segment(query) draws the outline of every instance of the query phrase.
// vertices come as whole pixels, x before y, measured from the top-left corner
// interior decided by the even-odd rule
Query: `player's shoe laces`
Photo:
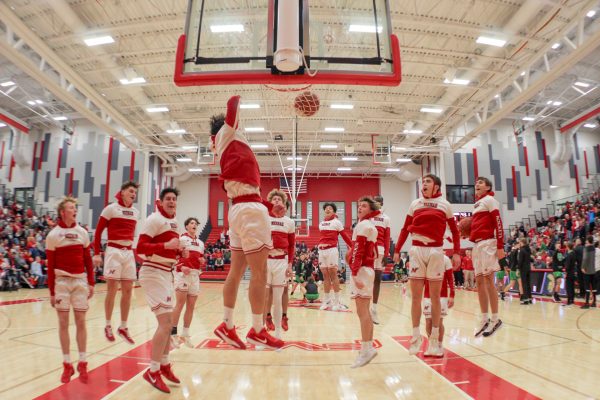
[[[486,321],[481,323],[480,327],[475,334],[475,337],[477,337],[484,333],[490,324],[491,322],[488,318]]]
[[[351,368],[356,368],[361,367],[366,365],[378,355],[377,351],[373,348],[369,348],[369,349],[365,351],[361,350],[358,355],[355,361],[351,366]]]
[[[287,315],[283,315],[285,316],[282,316],[281,326],[284,331],[288,331],[289,326],[288,325],[288,319]]]
[[[493,320],[492,323],[490,323],[487,329],[483,332],[483,336],[486,337],[488,337],[495,333],[502,325],[502,320],[498,319],[494,324]]]
[[[256,333],[255,329],[251,328],[248,333],[246,337],[247,341],[252,344],[256,346],[260,346],[272,349],[279,349],[284,346],[284,342],[281,340],[270,335],[264,327],[259,333]]]
[[[160,371],[161,375],[171,382],[179,384],[180,380],[175,376],[171,368],[171,364],[169,363],[170,364],[161,365],[160,367]]]
[[[167,385],[166,385],[162,379],[160,370],[154,371],[156,372],[152,372],[148,368],[143,375],[143,378],[147,381],[153,386],[157,389],[165,393],[169,393],[171,392]]]
[[[371,308],[370,311],[371,317],[374,324],[378,324],[380,323],[379,320],[377,310],[373,308]]]
[[[276,330],[275,329],[275,326],[273,322],[272,316],[271,315],[267,315],[266,320],[266,326],[267,330],[272,331]]]
[[[422,345],[423,340],[421,335],[416,336],[418,337],[411,337],[409,344],[410,344],[409,349],[409,354],[411,355],[415,355],[419,352]]]
[[[63,362],[63,372],[61,376],[61,382],[64,383],[68,383],[73,375],[74,375],[74,369],[72,364]]]
[[[105,326],[104,331],[106,339],[110,342],[114,342],[115,340],[115,338],[111,326]]]
[[[436,338],[429,338],[428,348],[427,349],[424,354],[424,356],[429,357],[439,357],[443,356],[443,352],[439,344],[439,340]]]
[[[87,383],[88,381],[88,373],[87,368],[88,364],[87,362],[79,361],[77,366],[77,370],[79,375],[79,378],[82,383]]]
[[[225,322],[222,322],[214,331],[215,335],[225,342],[239,349],[246,349],[246,345],[241,340],[237,334],[235,327],[228,329]]]
[[[130,344],[135,344],[134,340],[131,337],[128,331],[128,328],[123,328],[119,327],[117,331],[118,335],[123,339]]]

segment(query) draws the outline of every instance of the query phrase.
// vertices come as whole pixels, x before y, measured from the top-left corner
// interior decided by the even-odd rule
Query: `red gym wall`
[[[345,208],[345,220],[348,228],[351,226],[352,217],[351,210],[351,202],[356,201],[363,195],[376,195],[380,193],[380,183],[379,178],[305,178],[307,181],[307,189],[308,193],[304,193],[298,196],[298,200],[302,202],[302,218],[307,218],[306,213],[306,201],[312,201],[313,224],[318,224],[319,218],[319,202],[328,201],[344,201],[346,205]],[[226,194],[217,178],[211,178],[209,189],[209,216],[214,227],[217,227],[218,202],[221,201],[228,205]],[[279,188],[279,178],[261,178],[262,185],[261,190],[264,199],[273,188]],[[225,206],[224,215],[225,224],[226,224],[228,211],[227,206]]]

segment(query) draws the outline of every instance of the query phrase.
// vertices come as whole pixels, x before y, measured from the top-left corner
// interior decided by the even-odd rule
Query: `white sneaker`
[[[424,354],[424,356],[431,357],[439,357],[443,356],[443,352],[440,347],[439,342],[437,338],[430,338],[429,341],[428,347]]]
[[[364,366],[368,364],[372,359],[376,357],[378,353],[377,352],[374,348],[370,348],[370,349],[364,352],[361,350],[358,355],[355,361],[351,366],[351,368],[356,368]]]
[[[341,303],[338,303],[336,306],[338,311],[345,311],[349,309],[348,306],[345,305]]]
[[[171,349],[179,349],[181,343],[179,339],[176,335],[171,335],[170,338],[170,343]]]
[[[325,301],[325,303],[324,301],[320,307],[320,310],[326,310],[328,309],[330,305],[329,301]]]
[[[409,355],[415,355],[419,352],[422,345],[423,340],[421,335],[417,336],[419,337],[412,337],[410,340]]]
[[[180,336],[179,338],[181,343],[183,343],[186,347],[190,348],[194,348],[194,346],[192,342],[191,343],[191,338],[188,334],[188,336]]]
[[[488,318],[485,322],[481,322],[479,329],[476,331],[475,336],[476,337],[478,337],[486,331],[491,324],[491,320],[489,319]]]
[[[379,322],[377,310],[373,308],[371,308],[370,311],[371,317],[374,324],[378,324],[381,322]]]

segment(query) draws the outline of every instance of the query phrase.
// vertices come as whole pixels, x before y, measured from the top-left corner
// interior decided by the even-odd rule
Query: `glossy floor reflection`
[[[291,343],[282,351],[232,350],[217,341],[211,332],[221,320],[221,284],[203,283],[191,330],[196,349],[181,348],[172,353],[174,370],[183,382],[180,386],[173,385],[170,397],[158,392],[142,379],[141,374],[148,364],[148,342],[155,328],[155,319],[144,302],[142,288],[134,289],[134,308],[131,314],[129,328],[137,344],[132,346],[120,341],[109,343],[103,337],[103,286],[99,285],[88,315],[90,381],[86,386],[77,380],[61,387],[59,380],[61,363],[55,311],[50,307],[45,290],[26,290],[0,295],[0,357],[4,365],[0,387],[0,398],[71,398],[75,392],[78,398],[149,399],[159,398],[226,399],[448,399],[460,398],[495,399],[501,398],[586,399],[600,397],[597,373],[600,368],[600,310],[582,310],[540,301],[531,306],[521,306],[516,298],[501,303],[501,317],[506,324],[491,338],[474,338],[473,334],[478,311],[476,292],[457,291],[456,304],[446,321],[445,358],[430,360],[409,356],[404,343],[410,334],[409,301],[400,288],[390,284],[383,284],[379,308],[380,325],[374,327],[380,353],[368,367],[349,369],[356,355],[355,347],[359,336],[358,320],[354,312],[328,312],[306,307],[289,307],[290,329],[283,338]],[[235,317],[241,335],[245,335],[250,319],[246,285],[241,285]],[[72,339],[72,357],[76,359],[75,343]],[[353,309],[345,291],[344,301]],[[118,321],[118,306],[112,321]]]

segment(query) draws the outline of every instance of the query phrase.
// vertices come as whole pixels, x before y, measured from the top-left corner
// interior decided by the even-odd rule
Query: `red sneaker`
[[[63,372],[61,376],[61,382],[64,383],[68,383],[73,375],[74,375],[74,369],[71,363],[67,363],[63,362]]]
[[[115,340],[115,338],[113,334],[112,327],[110,326],[105,326],[104,331],[106,339],[110,342],[114,342]]]
[[[284,346],[284,342],[270,335],[264,327],[259,333],[256,333],[255,329],[251,328],[246,337],[247,341],[255,345],[256,346],[260,346],[272,349],[279,349]]]
[[[179,384],[180,380],[175,376],[171,368],[171,364],[167,364],[165,365],[161,365],[160,368],[161,375],[171,382]]]
[[[246,349],[246,345],[240,339],[236,332],[235,327],[228,329],[225,322],[222,322],[214,331],[215,335],[219,337],[223,341],[239,349]]]
[[[87,369],[88,363],[86,362],[79,361],[77,367],[77,369],[79,376],[81,382],[86,383],[88,382],[88,373]]]
[[[144,379],[157,389],[165,393],[170,393],[170,389],[169,388],[164,382],[162,379],[160,370],[159,370],[155,372],[151,372],[148,368],[143,375]]]
[[[284,315],[282,318],[281,324],[282,328],[284,331],[288,331],[288,319],[287,315]]]
[[[266,329],[269,331],[274,331],[275,329],[275,324],[274,326],[273,320],[271,315],[267,315],[266,320]]]
[[[123,328],[119,327],[117,331],[117,332],[119,336],[130,344],[135,344],[134,340],[133,340],[129,334],[128,329],[129,328]]]

